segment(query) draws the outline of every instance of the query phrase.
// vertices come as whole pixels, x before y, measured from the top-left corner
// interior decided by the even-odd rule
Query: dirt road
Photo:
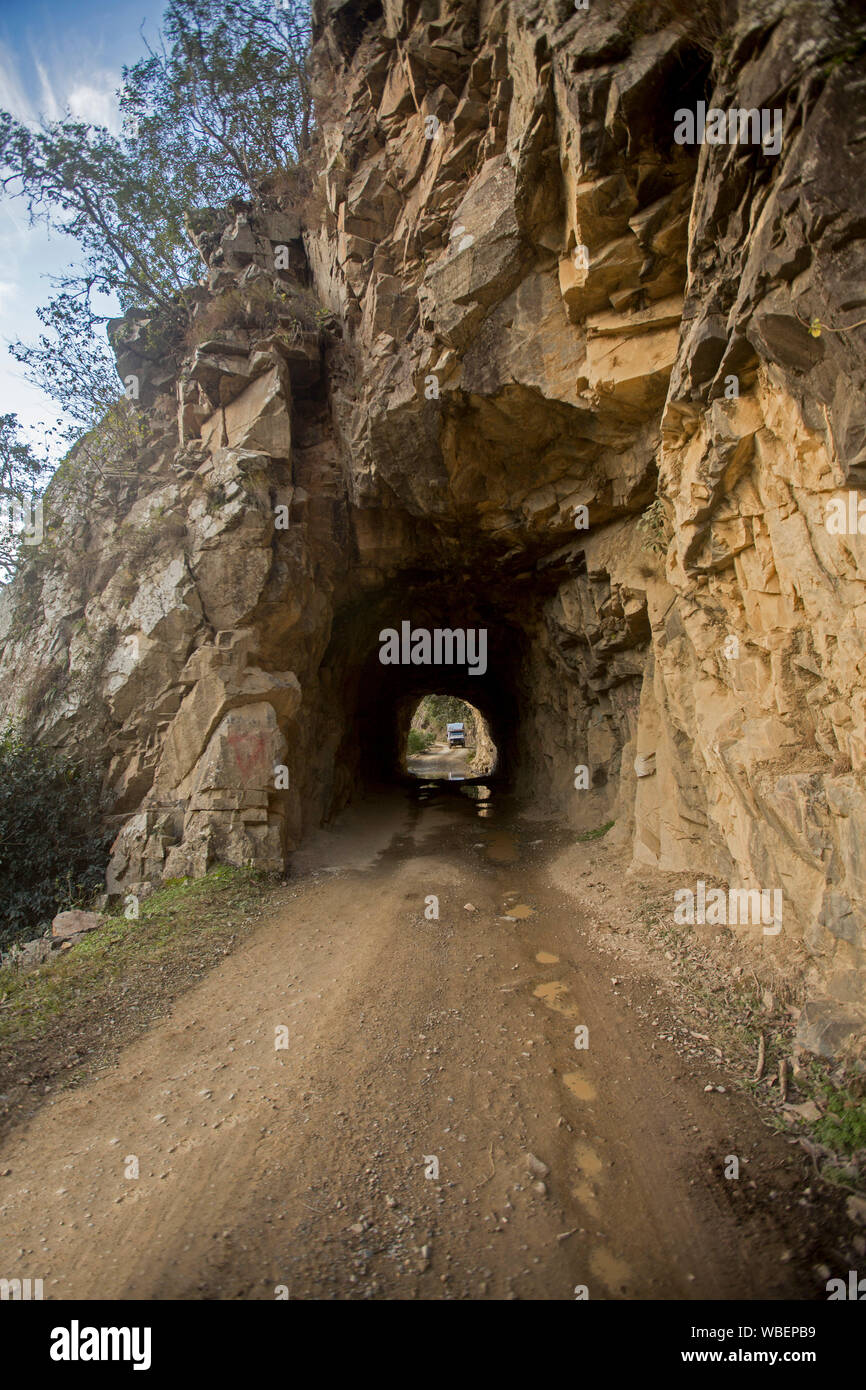
[[[54,1100],[6,1141],[0,1157],[0,1272],[43,1279],[47,1298],[273,1298],[279,1285],[293,1298],[570,1298],[583,1285],[591,1298],[814,1297],[815,1275],[790,1251],[791,1231],[775,1199],[791,1149],[761,1126],[746,1099],[712,1092],[618,995],[608,962],[579,933],[574,899],[552,887],[551,865],[569,851],[555,828],[524,821],[485,789],[442,783],[366,801],[298,858],[298,879],[283,911],[178,1001],[171,1015],[122,1053],[117,1069]],[[749,1161],[737,1183],[723,1177],[727,1154]],[[574,1046],[577,1025],[588,1027],[588,1049]]]
[[[455,780],[472,776],[470,764],[473,752],[464,748],[449,748],[443,743],[436,743],[427,754],[416,755],[408,759],[408,766],[413,775],[422,778],[446,778]]]

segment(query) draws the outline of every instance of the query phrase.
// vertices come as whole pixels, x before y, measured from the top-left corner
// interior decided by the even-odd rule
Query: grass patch
[[[221,961],[270,907],[283,901],[275,892],[273,875],[221,865],[202,878],[171,880],[141,903],[139,919],[128,920],[122,915],[109,915],[104,925],[54,961],[25,974],[10,966],[0,971],[0,1131],[26,1119],[38,1109],[46,1093],[71,1085],[114,1063],[121,1050],[171,1009],[172,1002]]]
[[[279,282],[264,276],[244,286],[232,287],[211,298],[199,308],[186,337],[187,346],[195,347],[219,335],[223,330],[240,329],[258,334],[273,332],[281,328],[293,339],[300,333],[319,331],[323,321],[322,309],[311,290],[297,284]]]
[[[844,1089],[834,1090],[824,1084],[823,1089],[827,1114],[814,1124],[812,1131],[816,1139],[827,1147],[846,1154],[852,1154],[861,1149],[866,1149],[866,1104]]]
[[[410,728],[407,739],[407,752],[409,756],[426,753],[429,749],[433,741],[433,735],[428,731],[422,731],[414,728]]]
[[[128,920],[122,915],[106,916],[106,926],[88,935],[57,961],[23,974],[11,966],[0,970],[0,1042],[37,1036],[58,1016],[66,1019],[78,1009],[91,1009],[98,993],[115,991],[133,971],[158,969],[176,964],[198,946],[223,944],[238,929],[237,917],[260,900],[264,887],[264,875],[221,865],[203,878],[171,880],[141,904],[139,919]]]
[[[576,836],[577,842],[586,842],[601,839],[614,825],[616,821],[612,820],[592,830],[580,833]]]

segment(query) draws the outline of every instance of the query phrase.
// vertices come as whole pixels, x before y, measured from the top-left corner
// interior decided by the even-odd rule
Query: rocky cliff
[[[120,373],[137,379],[148,435],[133,459],[98,479],[65,467],[48,496],[46,542],[2,601],[2,704],[55,744],[85,743],[104,759],[118,826],[108,888],[125,894],[221,860],[281,869],[307,830],[396,768],[413,701],[444,680],[377,660],[383,627],[487,628],[487,673],[448,672],[447,688],[483,711],[512,784],[585,830],[610,819],[640,865],[783,893],[783,931],[733,926],[804,973],[810,993],[802,1038],[830,1050],[862,1031],[866,999],[866,526],[866,410],[861,399],[866,195],[862,174],[866,65],[855,5],[747,0],[724,23],[693,5],[514,0],[320,0],[315,17],[320,139],[313,195],[213,213],[193,228],[204,264],[194,341],[159,347],[134,314],[114,327]]]

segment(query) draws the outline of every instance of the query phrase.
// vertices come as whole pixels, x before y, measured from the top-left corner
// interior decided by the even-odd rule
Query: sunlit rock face
[[[59,478],[48,501],[49,543],[3,599],[2,701],[54,743],[88,742],[104,760],[119,826],[108,886],[125,893],[223,861],[281,869],[308,829],[399,768],[405,712],[425,690],[448,691],[472,702],[488,722],[504,779],[584,831],[608,822],[638,864],[783,893],[783,930],[730,925],[804,974],[814,1002],[804,1014],[803,1042],[831,1051],[862,1026],[866,984],[866,419],[861,384],[865,208],[861,160],[866,74],[842,6],[744,3],[731,30],[711,32],[682,5],[475,3],[323,0],[316,8],[316,64],[322,101],[316,191],[301,209],[235,207],[204,236],[199,340],[153,357],[143,325],[131,315],[113,333],[121,374],[136,373],[151,435],[129,475],[104,480],[85,503]],[[401,626],[487,631],[487,669],[382,664],[379,633]],[[214,307],[229,289],[281,301],[265,327],[220,323]]]

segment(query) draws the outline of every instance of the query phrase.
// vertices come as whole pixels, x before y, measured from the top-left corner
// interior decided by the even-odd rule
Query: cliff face
[[[120,827],[108,887],[137,892],[162,876],[202,872],[216,859],[280,868],[306,830],[395,766],[413,698],[433,688],[464,696],[482,711],[515,786],[585,829],[610,819],[638,862],[679,873],[686,888],[701,874],[784,894],[783,931],[735,926],[806,973],[812,996],[802,1040],[831,1048],[862,1025],[866,983],[866,539],[855,529],[866,476],[866,415],[861,396],[866,195],[861,174],[866,65],[844,6],[756,1],[715,33],[681,4],[478,3],[320,0],[316,20],[322,143],[316,193],[301,212],[239,208],[215,220],[198,242],[208,265],[197,348],[154,354],[134,320],[117,327],[120,372],[137,374],[151,434],[130,475],[105,479],[77,509],[71,480],[53,484],[44,552],[3,599],[1,691],[7,712],[24,709],[42,737],[104,749]],[[415,626],[488,629],[486,674],[380,665],[378,632],[406,620]],[[678,144],[679,112],[763,112],[763,128],[724,143]],[[214,309],[230,291],[254,304],[284,294],[269,329],[224,324]],[[839,498],[855,533],[827,522]]]

